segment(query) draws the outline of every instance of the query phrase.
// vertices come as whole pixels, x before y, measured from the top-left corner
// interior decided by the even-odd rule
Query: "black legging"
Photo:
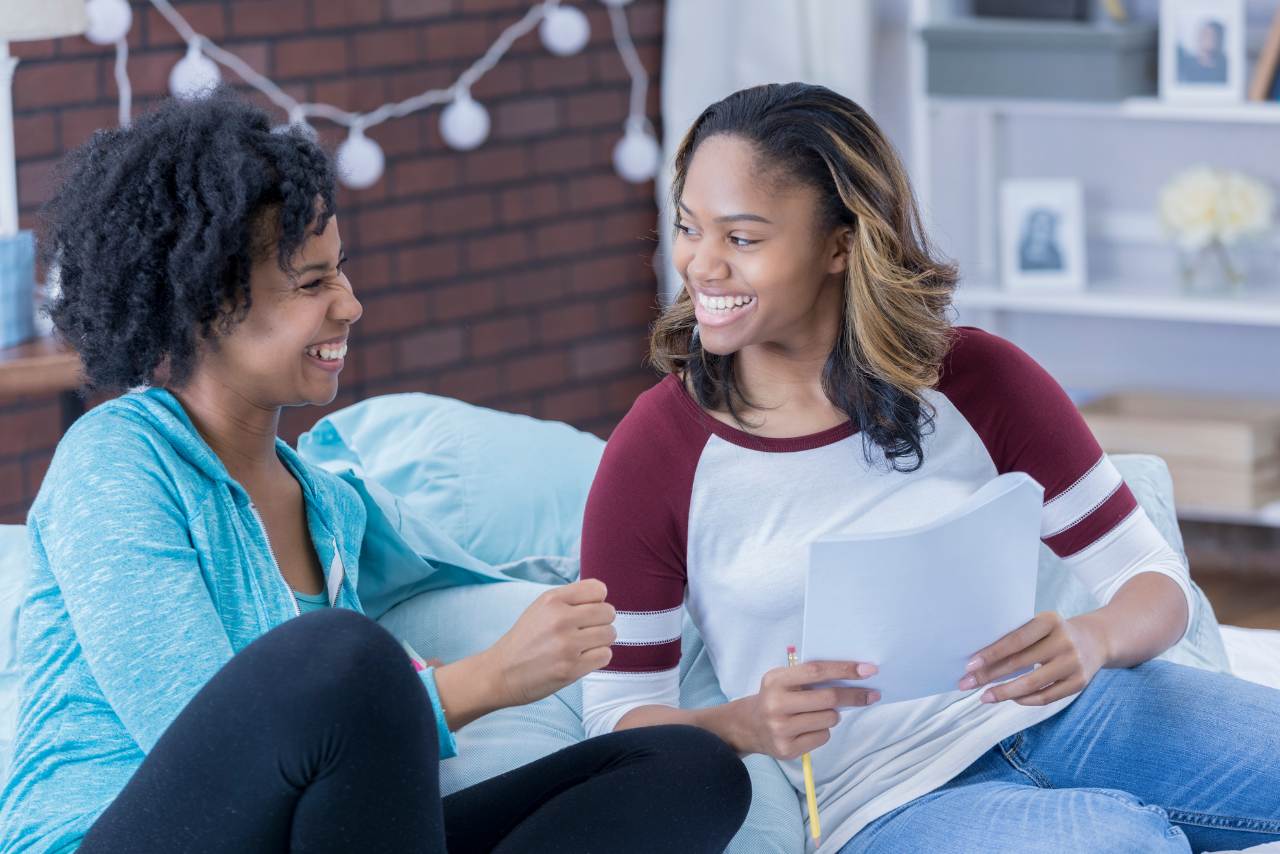
[[[86,834],[79,854],[171,852],[366,852],[598,854],[609,852],[721,852],[744,820],[750,801],[750,780],[743,764],[717,737],[695,727],[669,726],[627,730],[586,741],[440,800],[438,784],[438,745],[432,708],[422,683],[396,641],[376,623],[352,611],[328,609],[291,620],[254,641],[223,667],[173,721],[126,786]]]

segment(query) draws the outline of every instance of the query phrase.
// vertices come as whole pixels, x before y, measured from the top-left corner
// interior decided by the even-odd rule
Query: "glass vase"
[[[1229,246],[1219,241],[1214,241],[1198,250],[1179,249],[1179,267],[1182,290],[1185,295],[1232,296],[1241,293],[1248,275],[1249,255],[1246,245],[1238,244]]]

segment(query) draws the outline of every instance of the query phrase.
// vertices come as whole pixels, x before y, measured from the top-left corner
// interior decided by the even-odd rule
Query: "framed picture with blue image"
[[[1168,100],[1228,103],[1244,101],[1246,74],[1245,29],[1246,25],[1244,0],[1160,0],[1159,89],[1161,98]]]

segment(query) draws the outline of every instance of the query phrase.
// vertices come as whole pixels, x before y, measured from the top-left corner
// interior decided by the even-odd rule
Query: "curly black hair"
[[[60,286],[48,309],[59,336],[81,356],[89,389],[119,390],[154,384],[160,370],[167,382],[180,385],[189,379],[201,341],[212,342],[245,317],[250,306],[249,277],[252,264],[279,249],[279,264],[287,271],[313,223],[322,232],[335,207],[336,173],[328,155],[302,128],[292,126],[274,131],[267,113],[224,88],[204,100],[168,100],[126,128],[99,130],[86,145],[68,154],[55,170],[55,192],[41,210],[41,258]]]

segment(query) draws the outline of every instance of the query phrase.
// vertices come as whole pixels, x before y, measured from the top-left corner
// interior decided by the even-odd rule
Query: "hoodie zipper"
[[[293,590],[284,576],[274,552],[265,524],[255,504],[251,501],[249,505],[258,523],[268,546],[268,551],[277,574],[285,588],[289,594],[296,616],[300,616],[300,607]]]

